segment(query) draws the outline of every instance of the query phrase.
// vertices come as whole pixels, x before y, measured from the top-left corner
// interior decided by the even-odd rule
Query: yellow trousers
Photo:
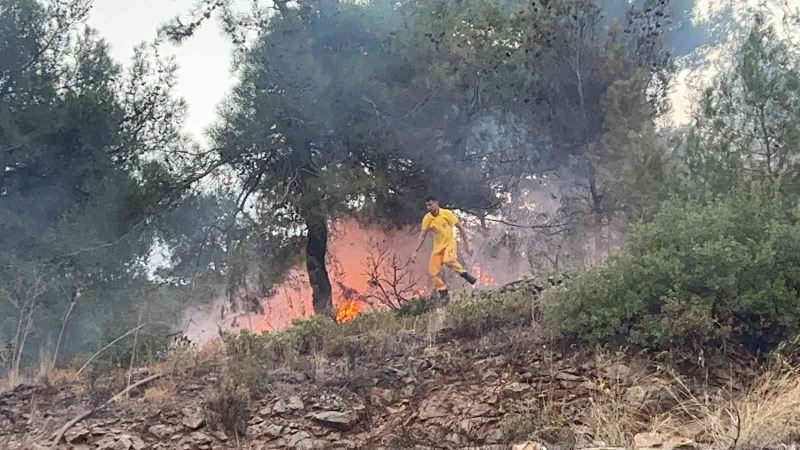
[[[447,289],[447,285],[441,277],[442,265],[446,266],[451,269],[460,274],[467,272],[457,260],[457,255],[456,244],[454,243],[440,251],[432,253],[429,262],[429,274],[434,285],[438,291],[443,291]]]

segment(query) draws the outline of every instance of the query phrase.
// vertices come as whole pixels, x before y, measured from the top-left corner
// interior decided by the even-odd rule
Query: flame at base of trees
[[[335,320],[339,323],[345,323],[349,322],[353,320],[361,314],[362,310],[362,305],[358,302],[354,301],[350,301],[345,303],[337,309]]]

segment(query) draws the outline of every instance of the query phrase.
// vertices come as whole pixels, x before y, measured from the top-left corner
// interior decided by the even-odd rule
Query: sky
[[[165,43],[161,45],[162,54],[174,55],[179,66],[176,94],[184,98],[188,104],[187,130],[202,142],[204,129],[214,121],[216,108],[233,86],[234,79],[230,71],[231,46],[215,22],[211,21],[203,26],[193,38],[178,47]],[[95,0],[94,7],[89,16],[89,25],[98,30],[111,46],[112,54],[117,61],[127,65],[133,55],[133,47],[144,41],[152,42],[157,36],[158,25],[179,14],[187,14],[197,0]]]
[[[203,131],[215,120],[216,108],[233,86],[234,78],[230,71],[231,46],[215,22],[211,21],[203,26],[197,34],[182,45],[177,47],[164,43],[161,49],[163,53],[174,55],[179,66],[176,93],[188,102],[187,130],[201,142],[205,142]],[[89,24],[98,30],[111,46],[113,55],[117,61],[127,64],[132,56],[134,46],[144,41],[152,41],[156,38],[158,25],[179,14],[187,14],[197,0],[95,0],[95,5],[89,17]],[[677,123],[689,122],[692,102],[692,96],[686,85],[690,73],[684,71],[678,75],[677,84],[672,96],[673,110],[672,120]],[[697,13],[700,18],[728,0],[698,0]],[[766,0],[768,4],[800,8],[800,0]],[[734,0],[743,3],[755,4],[763,0]],[[707,73],[703,78],[708,79],[713,73]]]

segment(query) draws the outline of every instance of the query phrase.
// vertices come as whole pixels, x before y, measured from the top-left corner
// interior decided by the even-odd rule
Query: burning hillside
[[[398,308],[404,303],[428,294],[431,289],[427,271],[427,252],[422,252],[416,261],[411,260],[416,238],[414,230],[406,229],[387,231],[378,227],[365,227],[353,221],[345,221],[336,225],[332,234],[328,262],[333,290],[333,303],[338,321],[350,321],[362,312]],[[225,330],[277,331],[287,328],[294,320],[312,317],[313,313],[311,298],[312,293],[305,268],[297,267],[289,272],[283,281],[272,290],[272,295],[262,300],[263,313],[243,313],[229,314],[219,321],[208,320],[215,312],[203,311],[191,316],[187,333],[193,340],[202,341],[215,337],[217,326]],[[506,252],[491,251],[491,245],[486,236],[474,232],[471,239],[475,251],[472,256],[461,255],[461,259],[479,280],[473,288],[451,274],[444,273],[455,290],[491,288],[516,280],[529,271],[527,262]],[[219,303],[213,308],[218,311]]]

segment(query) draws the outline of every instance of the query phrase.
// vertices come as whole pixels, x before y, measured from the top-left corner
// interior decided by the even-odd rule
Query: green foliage
[[[749,33],[737,48],[733,60],[704,92],[700,110],[687,139],[688,184],[694,189],[717,194],[730,192],[742,177],[776,179],[781,176],[785,187],[798,192],[798,153],[800,149],[800,133],[796,124],[800,113],[800,48],[788,37],[776,31],[764,15],[758,14],[752,21]]]
[[[769,350],[783,340],[800,332],[800,230],[795,223],[797,219],[786,206],[776,185],[755,183],[722,200],[706,202],[694,201],[672,201],[665,204],[652,223],[636,227],[629,235],[625,251],[611,258],[606,265],[578,275],[566,285],[547,294],[546,317],[551,326],[571,338],[590,344],[632,344],[657,350],[681,349],[695,352],[722,349],[729,344],[755,351]]]
[[[469,338],[479,337],[493,330],[500,328],[510,328],[530,324],[534,320],[536,309],[534,296],[527,289],[514,292],[506,293],[494,292],[484,296],[463,298],[446,306],[446,327],[454,336]]]
[[[174,150],[185,144],[178,132],[184,105],[169,94],[174,82],[175,64],[145,47],[137,48],[129,71],[124,71],[111,57],[107,44],[84,23],[92,2],[85,0],[9,0],[0,2],[0,315],[0,340],[9,354],[4,356],[4,366],[13,372],[31,362],[44,342],[59,343],[55,350],[61,354],[75,347],[106,342],[103,332],[109,318],[123,316],[156,289],[147,277],[146,265],[155,234],[143,226],[157,204],[163,201],[169,172],[166,161],[157,161],[159,153]]]
[[[402,330],[413,330],[418,321],[416,318],[402,317],[393,312],[363,314],[350,322],[339,324],[324,316],[316,316],[307,320],[297,321],[289,328],[281,332],[257,334],[246,331],[236,334],[225,335],[226,352],[234,362],[243,361],[246,367],[256,360],[263,370],[295,364],[312,355],[319,354],[331,357],[340,357],[347,353],[350,340],[362,337],[379,341],[381,337],[394,334]]]

